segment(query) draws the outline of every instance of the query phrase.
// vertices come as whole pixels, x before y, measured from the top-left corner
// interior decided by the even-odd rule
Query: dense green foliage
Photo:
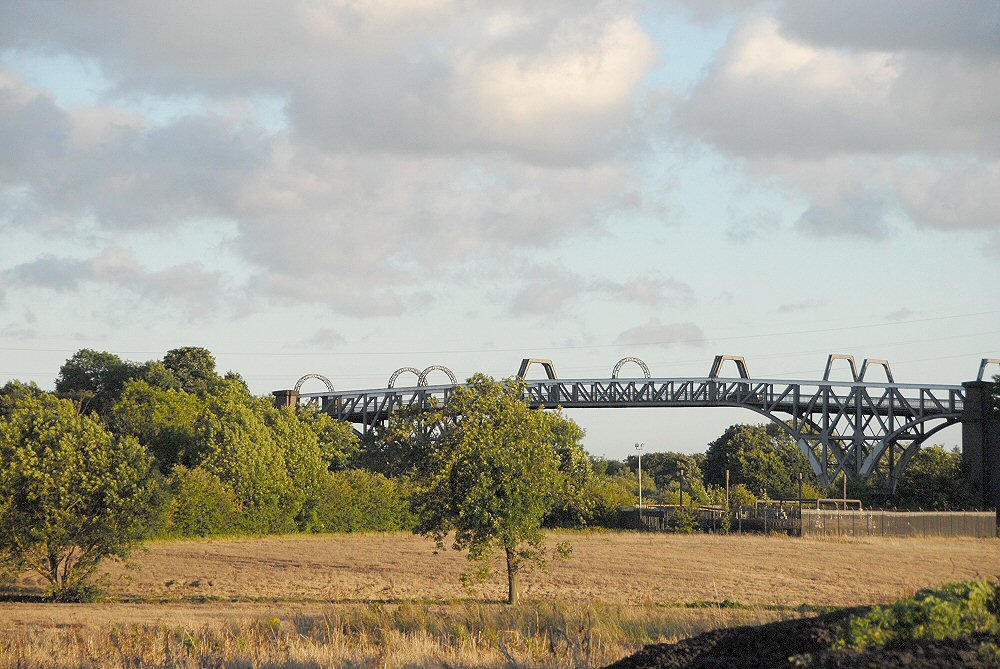
[[[341,472],[327,472],[321,477],[314,530],[325,532],[359,532],[408,530],[413,529],[416,519],[410,509],[408,484],[405,479],[390,479],[381,474],[360,469],[354,469]]]
[[[900,600],[888,605],[875,607],[866,613],[849,617],[842,626],[834,647],[860,650],[900,642],[925,639],[932,640],[963,637],[976,633],[1000,634],[1000,587],[996,584],[981,580],[950,584],[934,590],[922,590],[912,597]]]
[[[749,425],[740,424],[731,426],[717,439],[708,445],[703,466],[705,482],[722,487],[725,483],[725,471],[730,470],[731,483],[742,483],[759,495],[764,494],[772,498],[789,498],[798,496],[798,476],[801,472],[811,486],[816,484],[811,468],[805,455],[784,429],[779,424]]]
[[[961,453],[957,448],[950,451],[939,445],[932,445],[917,452],[899,478],[895,503],[902,507],[932,509],[957,509],[972,508],[975,504],[973,491],[964,473]]]
[[[238,501],[231,487],[227,485],[216,475],[201,468],[190,469],[177,465],[168,481],[171,495],[166,514],[166,533],[170,535],[203,537],[236,533],[241,529]]]
[[[700,522],[698,513],[695,509],[685,506],[675,510],[668,523],[669,529],[673,532],[683,534],[688,534],[700,531]]]
[[[155,498],[155,483],[152,477],[152,459],[135,438],[114,436],[96,419],[79,413],[72,402],[45,395],[36,397],[28,396],[15,403],[9,416],[0,421],[0,489],[6,492],[0,503],[0,559],[6,567],[29,567],[48,580],[50,597],[60,600],[85,599],[91,591],[88,580],[102,559],[109,557],[125,557],[145,533]]]

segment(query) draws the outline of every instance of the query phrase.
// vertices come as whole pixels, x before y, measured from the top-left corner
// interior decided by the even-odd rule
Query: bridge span
[[[963,424],[963,456],[975,484],[982,489],[984,506],[1000,507],[1000,424],[990,402],[991,383],[983,379],[988,366],[1000,360],[982,360],[977,380],[958,385],[896,383],[887,360],[865,359],[859,369],[852,355],[829,355],[823,380],[754,379],[743,356],[716,356],[707,377],[653,378],[644,361],[630,356],[619,361],[609,378],[559,379],[552,360],[525,358],[516,376],[524,380],[525,400],[534,408],[598,409],[603,408],[735,407],[751,410],[780,426],[802,449],[819,479],[828,485],[842,473],[853,479],[866,480],[879,468],[887,474],[887,488],[894,489],[899,476],[923,443],[946,426]],[[437,365],[425,369],[403,368],[392,375],[384,388],[338,391],[328,379],[314,374],[303,377],[293,390],[274,391],[278,405],[316,404],[335,418],[353,423],[361,436],[373,435],[388,422],[394,412],[403,408],[440,406],[459,384],[448,368]],[[325,392],[301,393],[302,381],[317,377],[328,386]],[[851,380],[841,381],[830,379],[834,365],[847,365]],[[393,387],[404,372],[416,376],[417,385]],[[428,385],[430,372],[448,375],[449,384]],[[528,370],[537,366],[545,372],[545,379],[527,379]],[[639,376],[623,378],[620,373],[627,364],[638,368]],[[736,377],[721,374],[726,366],[734,368]],[[885,380],[870,380],[875,368]]]

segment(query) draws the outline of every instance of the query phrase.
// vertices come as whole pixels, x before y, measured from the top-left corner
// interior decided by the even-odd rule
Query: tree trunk
[[[518,565],[516,561],[516,556],[513,547],[505,546],[508,576],[508,604],[512,605],[517,603],[518,599],[516,577],[518,569]]]

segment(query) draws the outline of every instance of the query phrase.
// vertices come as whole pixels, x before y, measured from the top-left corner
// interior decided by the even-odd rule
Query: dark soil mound
[[[991,641],[1000,645],[1000,638],[980,636],[957,640],[915,642],[862,652],[829,650],[839,621],[865,609],[847,609],[817,617],[716,630],[673,644],[652,645],[611,665],[606,669],[767,669],[786,667],[808,667],[818,669],[891,669],[905,667],[909,669],[931,669],[957,667],[1000,669],[1000,661],[986,659],[978,649],[983,642]]]

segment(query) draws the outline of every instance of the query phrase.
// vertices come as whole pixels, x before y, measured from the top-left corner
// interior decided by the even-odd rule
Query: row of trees
[[[268,398],[253,396],[238,374],[218,374],[212,353],[200,347],[173,349],[160,360],[134,364],[109,353],[81,349],[62,366],[52,394],[30,384],[9,382],[0,392],[0,569],[35,569],[49,580],[52,596],[65,599],[89,597],[90,578],[101,558],[126,556],[131,545],[148,536],[205,536],[218,534],[412,529],[469,552],[479,574],[488,554],[499,550],[507,563],[510,598],[515,600],[517,573],[545,557],[542,526],[617,525],[620,510],[637,502],[636,456],[621,461],[589,458],[581,445],[583,430],[559,412],[531,411],[522,400],[519,384],[476,375],[445,404],[429,412],[399,412],[379,438],[362,446],[352,428],[308,407],[277,409]],[[643,456],[643,495],[653,502],[678,503],[682,485],[686,504],[725,504],[725,471],[730,471],[732,504],[752,503],[757,496],[784,497],[798,495],[798,472],[806,472],[803,491],[810,496],[830,495],[811,474],[804,455],[778,426],[733,425],[701,454],[650,453]],[[901,487],[916,507],[960,506],[966,501],[957,454],[933,447],[917,455],[908,472],[914,479]]]

